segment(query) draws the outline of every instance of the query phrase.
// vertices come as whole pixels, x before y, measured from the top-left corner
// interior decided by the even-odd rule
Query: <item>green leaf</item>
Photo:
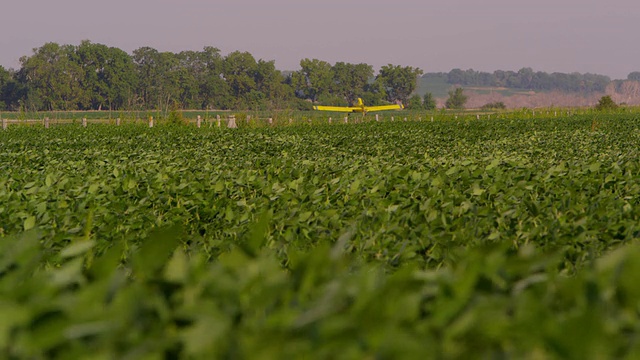
[[[30,229],[34,228],[34,227],[36,223],[36,217],[34,216],[29,216],[24,220],[23,225],[24,231],[30,230]]]
[[[187,279],[189,264],[188,258],[182,249],[179,247],[174,250],[173,255],[167,264],[164,274],[165,279],[177,283],[184,283]]]
[[[261,247],[265,244],[269,233],[268,234],[269,223],[271,218],[271,214],[269,210],[264,210],[260,215],[255,223],[251,227],[245,241],[240,244],[240,246],[245,253],[250,256],[256,256]]]
[[[80,241],[73,243],[65,248],[59,253],[62,258],[69,258],[77,256],[83,254],[92,249],[96,245],[95,241],[91,240],[84,241]]]
[[[158,271],[164,266],[172,253],[178,245],[183,234],[183,230],[181,226],[175,225],[174,226],[162,227],[154,230],[143,240],[138,250],[133,255],[132,261],[135,273],[147,277],[154,277]]]

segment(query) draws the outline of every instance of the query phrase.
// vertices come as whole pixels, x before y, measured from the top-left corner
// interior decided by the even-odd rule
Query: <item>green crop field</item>
[[[555,117],[377,122],[320,124],[230,129],[216,127],[79,124],[52,127],[12,125],[0,132],[0,359],[93,359],[324,358],[328,359],[445,358],[570,358],[574,359],[633,358],[640,357],[640,200],[640,117],[633,113]]]

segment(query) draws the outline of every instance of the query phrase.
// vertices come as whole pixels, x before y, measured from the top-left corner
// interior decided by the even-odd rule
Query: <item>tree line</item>
[[[430,78],[443,77],[447,83],[452,85],[469,86],[503,87],[539,91],[549,91],[556,90],[564,92],[579,92],[583,93],[604,92],[607,86],[612,82],[608,76],[588,73],[583,74],[575,72],[573,73],[548,73],[540,71],[535,71],[527,67],[516,71],[507,71],[497,70],[492,73],[477,71],[470,69],[466,70],[454,69],[447,73],[428,73],[423,76]],[[628,80],[636,80],[640,79],[640,72],[633,72],[628,75]]]
[[[162,52],[150,47],[142,47],[129,54],[120,49],[86,41],[78,45],[62,45],[51,42],[33,50],[33,55],[20,57],[20,68],[7,70],[0,66],[0,110],[40,111],[45,110],[81,110],[206,109],[236,109],[259,110],[292,108],[297,109],[310,109],[314,101],[329,105],[348,105],[360,97],[368,104],[375,105],[400,101],[405,103],[417,86],[417,78],[423,73],[417,68],[390,64],[382,67],[376,75],[371,65],[340,62],[333,64],[317,59],[304,59],[300,61],[300,71],[283,72],[276,69],[274,61],[257,60],[248,52],[235,51],[224,56],[216,47],[205,47],[202,51]]]

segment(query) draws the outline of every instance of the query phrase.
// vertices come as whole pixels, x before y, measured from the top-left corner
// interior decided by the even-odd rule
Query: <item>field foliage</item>
[[[11,126],[0,135],[0,358],[28,358],[366,358],[591,358],[640,356],[640,281],[640,251],[635,243],[640,236],[640,119],[630,114],[611,114],[595,120],[592,116],[532,119],[421,121],[220,129],[216,127],[123,125],[59,126],[50,128]]]

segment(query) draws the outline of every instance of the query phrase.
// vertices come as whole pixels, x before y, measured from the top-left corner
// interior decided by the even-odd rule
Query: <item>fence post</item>
[[[268,121],[269,125],[273,125],[273,120],[270,116],[270,118],[268,118]]]
[[[394,116],[391,116],[391,120],[393,123],[394,119]]]
[[[333,118],[329,117],[328,122],[330,125],[332,123],[332,119]]]
[[[216,114],[217,126],[220,127],[221,127],[221,118],[219,114],[217,116]]]
[[[247,115],[246,118],[246,123],[249,124],[250,122],[250,115]]]
[[[116,126],[120,126],[121,120],[122,119],[118,118],[116,120]]]
[[[348,123],[348,116],[345,116],[344,118],[344,122],[345,124]]]
[[[149,121],[149,126],[151,129],[154,125],[153,116],[150,116]]]
[[[3,130],[6,130],[8,126],[8,124],[7,119],[2,119],[2,126]]]
[[[49,120],[49,118],[47,117],[45,117],[45,121],[44,124],[46,129],[48,129],[50,125]]]
[[[379,114],[375,114],[375,118],[376,122],[379,122]]]
[[[230,128],[237,128],[237,125],[235,119],[235,115],[229,115],[228,120],[227,127]]]
[[[432,123],[434,121],[434,117],[432,115],[430,119]]]
[[[82,125],[83,127],[87,127],[87,120],[86,118],[82,118]]]
[[[197,128],[201,128],[201,117],[199,114],[197,117],[196,125],[197,123]]]

